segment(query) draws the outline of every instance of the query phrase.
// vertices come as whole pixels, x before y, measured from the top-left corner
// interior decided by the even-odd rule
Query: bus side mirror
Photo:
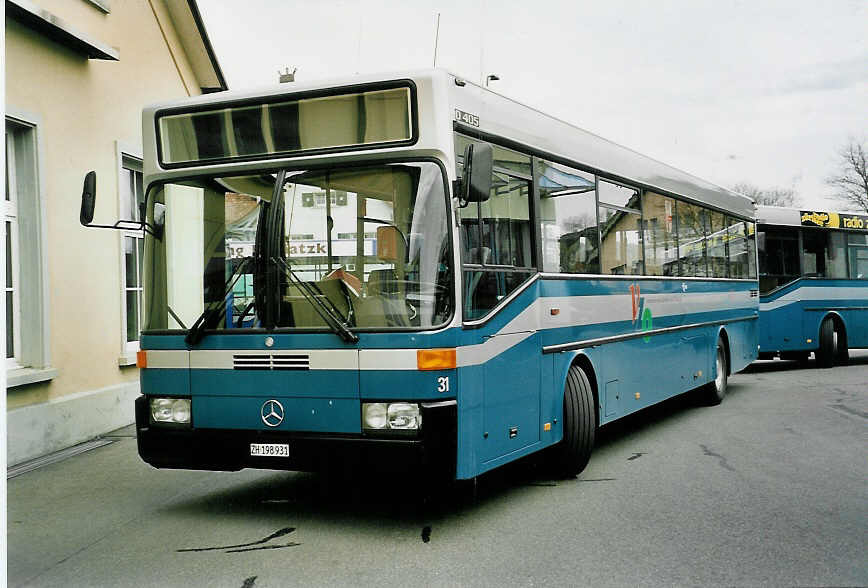
[[[464,155],[464,172],[459,199],[465,202],[486,202],[490,196],[492,168],[493,162],[493,153],[491,145],[486,143],[471,143],[466,147]]]
[[[84,181],[81,199],[80,218],[81,225],[87,226],[92,222],[94,214],[95,204],[96,182],[96,176],[95,171],[91,171],[86,174]]]
[[[163,203],[154,203],[153,222],[149,224],[142,220],[119,220],[111,225],[92,224],[95,208],[96,184],[96,176],[95,171],[89,171],[85,177],[82,192],[80,214],[80,223],[84,226],[91,228],[100,228],[131,231],[143,230],[151,234],[160,241],[164,232],[166,209]],[[144,220],[145,207],[142,203],[140,211],[140,218]]]

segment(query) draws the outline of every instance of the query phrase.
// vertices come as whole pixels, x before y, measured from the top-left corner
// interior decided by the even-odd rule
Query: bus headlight
[[[398,402],[390,403],[362,403],[362,423],[365,430],[383,431],[390,430],[417,431],[421,429],[422,419],[419,403]]]
[[[390,429],[415,430],[419,430],[421,423],[421,415],[419,405],[415,403],[392,403],[388,405],[387,417]]]
[[[363,425],[364,429],[387,429],[387,403],[365,403],[362,405]]]
[[[155,397],[150,399],[150,408],[152,421],[156,423],[179,424],[189,424],[191,419],[191,399],[187,398],[159,398]]]

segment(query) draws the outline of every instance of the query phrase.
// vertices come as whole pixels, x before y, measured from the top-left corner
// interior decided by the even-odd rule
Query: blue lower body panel
[[[819,347],[821,323],[828,317],[834,317],[843,327],[846,343],[849,348],[868,348],[868,282],[861,280],[840,280],[800,279],[761,299],[760,310],[760,353],[771,355],[779,353],[816,351]]]

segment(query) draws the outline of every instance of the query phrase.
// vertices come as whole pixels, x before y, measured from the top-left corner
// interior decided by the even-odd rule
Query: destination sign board
[[[868,232],[868,216],[846,213],[839,213],[819,211],[800,211],[800,221],[802,226],[830,228],[837,228]]]
[[[328,245],[326,240],[294,240],[286,242],[286,253],[290,258],[311,257],[326,257],[328,252]],[[357,247],[355,239],[332,239],[332,257],[352,257],[357,255]],[[254,246],[253,241],[227,241],[227,257],[234,258],[241,258],[253,256]],[[376,239],[364,239],[364,256],[375,256],[377,252],[377,244]]]

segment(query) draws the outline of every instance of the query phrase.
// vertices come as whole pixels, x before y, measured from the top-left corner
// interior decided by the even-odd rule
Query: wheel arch
[[[833,310],[826,313],[820,321],[818,326],[817,339],[818,344],[819,344],[823,321],[824,323],[826,319],[831,319],[835,329],[843,340],[842,342],[845,346],[847,343],[847,337],[846,324],[842,316],[838,312]]]

